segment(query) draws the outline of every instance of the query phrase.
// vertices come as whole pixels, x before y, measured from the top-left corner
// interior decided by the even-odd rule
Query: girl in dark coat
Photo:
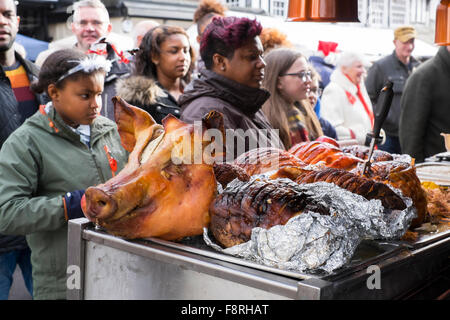
[[[194,64],[193,63],[194,58],[192,49],[190,45],[188,36],[182,28],[173,26],[166,26],[158,26],[148,31],[142,40],[139,51],[136,57],[133,75],[128,78],[121,79],[117,82],[116,89],[117,94],[126,101],[147,111],[154,118],[156,122],[160,123],[163,118],[169,114],[179,117],[180,111],[177,100],[182,93],[186,84],[189,83]]]

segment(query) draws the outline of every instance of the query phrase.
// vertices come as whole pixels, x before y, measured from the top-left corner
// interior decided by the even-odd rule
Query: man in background
[[[427,158],[446,151],[444,140],[440,133],[450,133],[450,46],[441,46],[436,55],[419,66],[407,81],[401,101],[401,110],[399,130],[399,134],[402,151],[415,159],[416,163],[423,162]]]
[[[71,24],[71,30],[76,38],[76,43],[72,44],[71,46],[84,52],[87,52],[92,44],[98,41],[102,37],[107,37],[112,29],[112,25],[109,19],[109,14],[106,8],[102,2],[98,0],[81,0],[73,4],[73,20]],[[40,53],[36,60],[36,64],[41,67],[43,63],[48,56],[55,51],[63,48],[51,48]]]
[[[77,40],[73,47],[83,52],[88,53],[92,45],[102,38],[107,38],[112,30],[112,26],[107,9],[103,3],[99,0],[81,0],[73,4],[73,21],[71,25],[71,29]],[[107,59],[113,61],[112,68],[105,78],[104,90],[102,96],[102,106],[100,114],[109,118],[114,121],[114,107],[111,99],[115,94],[115,84],[116,80],[129,75],[131,69],[128,64],[121,62],[115,51],[112,43],[108,43],[104,49],[107,51],[106,56]],[[49,49],[39,54],[36,60],[36,65],[42,65],[48,55],[58,49]]]
[[[375,112],[380,105],[377,104],[381,90],[388,80],[393,82],[393,87],[394,95],[389,113],[382,127],[386,134],[386,140],[384,144],[377,145],[379,149],[392,153],[401,154],[402,150],[400,146],[399,137],[399,121],[401,110],[400,102],[406,81],[415,68],[420,64],[412,55],[415,46],[416,30],[411,26],[402,26],[394,30],[394,39],[393,41],[395,48],[392,54],[381,59],[375,62],[369,70],[365,83],[370,98]]]
[[[143,38],[147,32],[155,27],[160,25],[159,23],[153,20],[142,20],[135,25],[133,32],[135,48],[139,48],[140,45]]]

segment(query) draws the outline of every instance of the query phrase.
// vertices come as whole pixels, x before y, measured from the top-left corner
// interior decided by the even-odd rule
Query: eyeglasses
[[[320,88],[316,87],[318,88],[313,88],[309,90],[309,94],[314,94],[316,96],[321,96],[323,91],[322,88]]]
[[[289,73],[281,75],[282,76],[297,76],[303,82],[307,81],[308,80],[312,81],[312,75],[311,71],[301,71],[297,73]]]
[[[103,21],[97,20],[91,20],[93,21],[87,20],[80,20],[82,21],[78,21],[74,23],[79,26],[84,28],[91,24],[95,27],[102,27],[105,23]]]

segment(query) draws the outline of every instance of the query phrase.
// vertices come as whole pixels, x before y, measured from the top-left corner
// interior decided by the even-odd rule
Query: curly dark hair
[[[136,57],[133,73],[136,75],[143,75],[157,80],[157,69],[151,58],[152,57],[158,57],[161,52],[161,45],[170,35],[179,34],[185,35],[189,42],[189,37],[184,29],[180,27],[174,26],[161,25],[153,28],[147,32],[143,38]],[[189,52],[191,59],[191,64],[186,75],[182,80],[189,84],[192,72],[194,71],[195,61],[194,52],[191,46],[189,48]]]
[[[48,95],[47,89],[50,84],[55,84],[56,87],[62,89],[64,86],[67,79],[76,80],[82,73],[78,72],[58,82],[59,78],[72,68],[77,65],[77,61],[81,60],[86,57],[86,54],[76,49],[62,49],[52,53],[47,57],[42,66],[39,73],[38,80],[32,83],[30,87],[33,92],[39,94],[44,92]]]
[[[222,4],[216,0],[202,0],[194,13],[193,21],[197,24],[197,30],[199,35],[201,33],[201,29],[207,24],[212,17],[217,16],[225,16],[225,12],[227,11],[227,7]]]
[[[265,53],[268,53],[270,50],[281,47],[287,47],[292,48],[293,46],[291,42],[287,39],[287,35],[283,33],[279,30],[275,28],[263,28],[260,37],[263,47]]]
[[[257,20],[253,20],[246,18],[232,17],[223,17],[215,16],[206,28],[202,36],[200,44],[200,53],[201,57],[204,62],[207,69],[211,69],[213,65],[213,61],[212,58],[215,52],[229,59],[233,57],[235,50],[243,46],[247,40],[251,39],[261,34],[262,28],[261,24]]]

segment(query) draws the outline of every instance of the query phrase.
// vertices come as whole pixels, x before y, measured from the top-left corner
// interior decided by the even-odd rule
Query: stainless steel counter
[[[358,248],[351,262],[345,267],[331,275],[317,274],[304,274],[267,267],[216,252],[194,238],[179,243],[153,239],[145,239],[129,241],[108,234],[95,228],[87,219],[82,218],[69,221],[68,250],[68,266],[73,266],[80,271],[79,286],[70,286],[67,291],[67,299],[228,299],[232,300],[275,299],[393,299],[425,282],[448,265],[450,253],[450,230],[427,238],[423,237],[416,243],[371,241],[363,242]],[[371,282],[376,272],[371,266],[376,266],[379,273],[380,287],[371,289]]]

